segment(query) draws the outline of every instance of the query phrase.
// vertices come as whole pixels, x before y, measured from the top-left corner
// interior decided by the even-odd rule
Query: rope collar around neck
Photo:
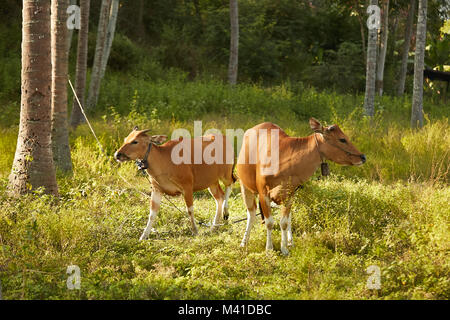
[[[146,152],[144,158],[140,160],[136,160],[136,164],[138,168],[138,170],[142,171],[148,169],[148,158],[151,148],[153,144],[154,143],[150,142]]]
[[[330,172],[329,168],[328,163],[324,160],[325,158],[321,152],[319,148],[318,141],[316,136],[316,132],[314,132],[314,136],[316,144],[317,150],[319,154],[321,162],[321,172],[322,176],[328,176]]]

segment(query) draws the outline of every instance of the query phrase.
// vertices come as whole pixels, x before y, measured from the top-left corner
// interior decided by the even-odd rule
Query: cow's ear
[[[313,118],[310,118],[309,122],[311,130],[318,133],[323,133],[323,127],[319,121],[312,117]]]
[[[155,143],[160,144],[167,140],[167,136],[165,135],[154,135],[151,137],[151,141]]]

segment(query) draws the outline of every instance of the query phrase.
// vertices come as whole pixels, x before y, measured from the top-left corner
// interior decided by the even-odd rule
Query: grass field
[[[450,144],[449,105],[425,104],[426,119],[424,128],[417,130],[408,129],[410,100],[384,97],[377,101],[378,113],[372,121],[363,118],[361,107],[363,97],[316,92],[311,89],[283,86],[266,89],[253,85],[242,85],[234,89],[213,81],[191,83],[182,81],[121,83],[120,79],[110,78],[100,102],[103,107],[93,114],[93,124],[110,158],[101,155],[85,124],[70,134],[74,171],[72,176],[58,175],[61,199],[55,200],[39,191],[18,199],[7,198],[5,191],[15,149],[17,126],[1,118],[0,163],[0,278],[4,299],[450,299],[450,190],[448,183],[450,165],[449,156]],[[331,163],[332,176],[320,181],[317,174],[296,194],[292,220],[295,245],[286,258],[280,252],[279,210],[275,207],[274,251],[265,253],[265,226],[257,222],[247,249],[239,248],[246,222],[230,223],[246,216],[238,183],[234,185],[230,201],[230,222],[215,232],[201,226],[199,236],[192,236],[188,218],[164,199],[156,224],[157,233],[147,241],[137,241],[147,221],[149,200],[137,191],[149,192],[148,183],[132,163],[119,166],[112,161],[111,155],[134,125],[152,129],[153,134],[169,134],[176,128],[192,129],[193,120],[203,120],[203,129],[248,128],[262,121],[274,121],[290,134],[301,136],[310,134],[307,121],[311,115],[329,124],[338,123],[358,148],[367,155],[368,162],[363,167],[340,167]],[[197,221],[210,222],[214,216],[215,202],[206,191],[195,194],[195,214]],[[68,265],[78,265],[81,271],[81,290],[68,290],[66,269]],[[371,290],[366,287],[367,267],[377,265],[381,271],[381,290]],[[136,187],[132,189],[117,176],[118,172]],[[185,208],[181,198],[171,198],[179,208]],[[13,113],[13,104],[6,112]]]

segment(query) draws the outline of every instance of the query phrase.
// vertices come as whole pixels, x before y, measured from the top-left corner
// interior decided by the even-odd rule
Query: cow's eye
[[[130,142],[133,144],[138,144],[138,141],[135,140],[135,141]]]
[[[338,140],[340,141],[340,142],[345,144],[346,143],[347,143],[346,139],[342,138]]]

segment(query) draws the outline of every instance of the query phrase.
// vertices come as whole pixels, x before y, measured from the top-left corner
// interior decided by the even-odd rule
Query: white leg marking
[[[231,186],[227,186],[225,189],[225,192],[223,205],[222,210],[223,218],[228,218],[228,203],[229,197],[231,193]]]
[[[152,194],[151,201],[151,205],[150,212],[147,224],[140,238],[140,240],[144,240],[148,238],[150,232],[155,232],[155,231],[152,227],[153,224],[157,216],[159,208],[161,201],[161,194],[158,192],[153,191]]]
[[[248,210],[247,208],[247,224],[245,233],[241,243],[241,247],[245,247],[248,243],[249,237],[250,237],[250,233],[256,218],[256,210],[255,208],[252,210]]]
[[[292,246],[294,245],[292,233],[291,224],[291,216],[292,216],[290,213],[288,221],[287,238],[287,242],[288,240],[287,244],[288,246]]]
[[[289,254],[289,250],[287,248],[288,236],[288,232],[289,218],[283,215],[281,219],[280,218],[281,236],[281,252],[285,255]]]
[[[220,223],[222,215],[222,208],[223,200],[221,199],[217,200],[216,198],[216,213],[213,224],[212,229],[216,228]]]
[[[274,220],[272,214],[269,218],[265,218],[265,223],[267,230],[267,231],[266,250],[272,250],[273,248],[272,235],[272,231],[274,223]]]

